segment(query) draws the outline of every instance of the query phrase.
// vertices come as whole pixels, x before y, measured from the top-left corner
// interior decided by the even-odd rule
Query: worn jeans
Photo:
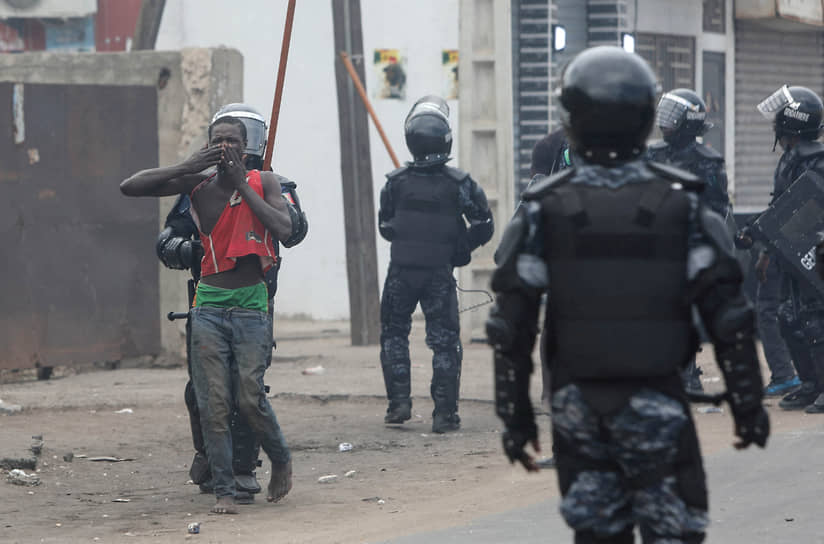
[[[235,486],[232,467],[232,441],[230,429],[230,414],[235,404],[256,434],[261,445],[275,467],[290,461],[290,453],[273,410],[265,395],[263,380],[267,358],[272,348],[272,319],[267,313],[239,308],[196,307],[191,310],[191,355],[192,377],[198,404],[216,496],[235,495]]]
[[[795,375],[790,353],[781,332],[778,313],[778,309],[783,301],[782,288],[782,279],[783,273],[776,259],[772,258],[766,270],[766,281],[758,284],[756,300],[758,333],[762,343],[766,361],[771,373],[772,380],[778,382],[790,379]]]

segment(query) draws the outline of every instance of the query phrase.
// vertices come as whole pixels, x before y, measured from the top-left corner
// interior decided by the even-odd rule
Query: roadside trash
[[[63,455],[63,460],[66,462],[72,462],[74,457],[74,453],[70,452]]]
[[[340,453],[341,452],[345,452],[350,451],[353,449],[353,445],[351,443],[345,442],[344,443],[340,443],[338,448]]]
[[[43,436],[41,435],[33,435],[32,438],[32,445],[30,446],[30,450],[35,456],[39,456],[41,453],[44,445]]]
[[[117,499],[113,499],[112,502],[119,503],[126,503],[130,502],[130,499],[120,498],[115,498]]]
[[[35,486],[40,485],[40,478],[36,473],[28,474],[24,471],[19,469],[12,469],[7,476],[7,480],[10,484],[25,486]]]
[[[133,413],[133,409],[129,408],[123,408],[123,409],[115,411],[115,413],[120,414],[131,414]]]
[[[20,412],[23,408],[19,405],[7,403],[0,399],[0,413],[8,414],[12,414]]]
[[[322,365],[318,365],[313,367],[305,368],[302,372],[303,375],[319,375],[324,374],[325,370],[325,369]]]
[[[96,457],[92,457],[86,458],[90,461],[97,462],[114,462],[133,461],[133,458],[122,458],[107,456],[100,456]]]
[[[700,406],[695,410],[699,413],[704,414],[719,413],[723,413],[723,409],[719,407],[715,406]]]
[[[332,474],[333,475],[328,475],[322,476],[318,478],[318,483],[319,483],[323,484],[336,482],[338,479],[338,475]]]
[[[189,534],[199,534],[200,532],[200,523],[198,522],[191,522],[193,523],[189,523],[187,529]]]
[[[377,502],[378,505],[382,505],[385,504],[385,500],[383,499],[379,499]]]
[[[354,476],[357,472],[358,471],[352,470],[348,470],[344,475],[345,477],[350,478]]]

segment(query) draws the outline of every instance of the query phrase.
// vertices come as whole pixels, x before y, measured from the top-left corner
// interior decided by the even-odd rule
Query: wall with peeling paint
[[[242,99],[243,63],[239,52],[229,48],[206,49],[186,48],[175,52],[144,52],[84,54],[36,53],[0,55],[0,81],[27,84],[53,84],[143,86],[157,88],[158,161],[161,166],[177,163],[205,142],[205,133],[213,112],[223,104]],[[165,349],[177,354],[184,354],[182,322],[171,323],[164,318],[167,312],[184,310],[187,304],[184,272],[167,270],[158,263],[160,342]],[[174,199],[170,197],[158,200],[158,233]],[[111,138],[117,138],[119,133],[130,130],[128,125],[119,124],[111,126]],[[146,259],[156,260],[153,245],[146,248]],[[111,179],[111,190],[116,193],[120,179]],[[123,205],[128,206],[130,201],[123,196]],[[41,156],[49,150],[39,149]],[[146,164],[147,168],[159,165]],[[61,281],[58,274],[54,281]],[[121,303],[115,299],[112,304]]]

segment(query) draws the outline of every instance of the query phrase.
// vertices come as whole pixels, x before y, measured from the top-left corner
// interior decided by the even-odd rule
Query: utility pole
[[[132,50],[152,50],[154,49],[165,5],[165,0],[143,0],[135,29],[132,45]]]
[[[334,55],[341,149],[341,170],[342,176],[351,337],[352,345],[370,345],[379,343],[380,328],[374,203],[367,112],[360,99],[344,65],[339,59],[340,52],[344,52],[353,60],[360,79],[364,80],[364,68],[360,0],[332,0],[334,35]]]

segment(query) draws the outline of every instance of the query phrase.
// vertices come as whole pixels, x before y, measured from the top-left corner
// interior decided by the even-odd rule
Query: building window
[[[695,56],[695,42],[693,37],[643,33],[638,33],[636,37],[635,52],[647,61],[655,72],[664,92],[676,88],[694,88]]]
[[[703,31],[725,34],[725,8],[726,0],[703,0]]]

